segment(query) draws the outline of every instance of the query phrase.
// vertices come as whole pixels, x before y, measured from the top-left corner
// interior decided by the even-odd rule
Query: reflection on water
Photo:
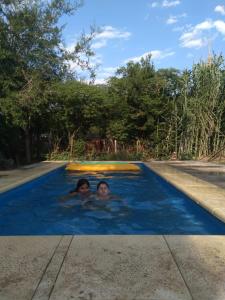
[[[102,200],[98,199],[94,193],[91,197],[84,199],[80,199],[79,195],[71,198],[63,203],[58,204],[64,209],[66,208],[68,209],[72,209],[69,214],[73,215],[75,214],[84,217],[90,217],[96,219],[111,219],[115,218],[117,219],[121,216],[126,216],[129,212],[129,208],[126,203],[127,202],[115,195],[115,197],[109,200]],[[68,211],[67,214],[68,217]]]

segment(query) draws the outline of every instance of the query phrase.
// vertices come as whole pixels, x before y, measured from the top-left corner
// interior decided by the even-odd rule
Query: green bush
[[[145,161],[149,159],[150,158],[150,154],[146,152],[140,152],[120,151],[116,153],[97,153],[94,151],[85,154],[85,148],[83,142],[83,141],[77,143],[76,150],[73,154],[73,157],[71,157],[69,151],[58,152],[54,152],[47,155],[45,159],[52,160],[82,160],[93,161],[97,160],[108,161],[115,161],[119,160],[126,161]]]
[[[130,152],[124,151],[120,151],[116,153],[106,153],[99,155],[100,156],[96,159],[105,160],[121,160],[130,161],[145,160],[143,153]]]
[[[46,155],[46,159],[49,160],[70,160],[70,155],[68,151],[64,151],[62,152],[53,152],[49,154]]]

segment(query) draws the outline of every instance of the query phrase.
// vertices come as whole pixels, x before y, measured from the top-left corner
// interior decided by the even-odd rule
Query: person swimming
[[[102,200],[108,200],[112,198],[112,193],[111,195],[110,189],[108,183],[104,181],[100,181],[97,186],[97,194],[96,192],[97,199]]]
[[[76,188],[70,191],[69,194],[61,198],[60,201],[64,201],[63,202],[68,200],[75,196],[79,196],[80,200],[84,201],[85,200],[89,198],[92,193],[91,194],[90,188],[90,184],[88,180],[84,178],[80,178],[82,179],[79,179],[76,185]]]
[[[91,192],[90,191],[90,184],[88,180],[84,178],[80,179],[78,181],[75,189],[70,191],[69,194],[72,196],[79,195],[85,197],[90,196]]]

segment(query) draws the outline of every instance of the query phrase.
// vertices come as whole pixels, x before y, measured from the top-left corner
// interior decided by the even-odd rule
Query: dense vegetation
[[[94,74],[89,64],[89,58],[93,55],[90,44],[95,32],[82,36],[71,54],[62,45],[62,28],[57,23],[62,14],[72,14],[81,3],[62,0],[45,1],[17,0],[3,0],[0,9],[0,154],[0,167],[27,163],[45,158],[119,159],[170,158],[172,155],[182,159],[212,157],[222,154],[225,147],[225,77],[224,58],[220,55],[215,55],[206,61],[202,61],[194,65],[191,70],[163,69],[156,70],[150,56],[136,63],[132,62],[118,69],[115,76],[109,79],[106,85],[89,84],[79,81],[69,67],[69,61],[74,61],[77,65],[90,71],[92,78]]]

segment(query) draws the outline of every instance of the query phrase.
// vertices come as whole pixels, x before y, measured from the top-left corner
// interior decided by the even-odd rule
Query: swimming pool
[[[60,168],[39,178],[0,195],[0,235],[42,235],[83,234],[225,234],[225,224],[214,217],[141,163],[141,173],[114,173],[78,174],[66,172],[64,168]],[[99,180],[105,180],[109,183],[112,193],[119,195],[119,200],[103,201],[94,201],[84,206],[79,199],[74,197],[66,202],[61,202],[60,199],[67,194],[69,190],[73,189],[76,182],[81,177],[87,178],[90,182],[93,192]]]

